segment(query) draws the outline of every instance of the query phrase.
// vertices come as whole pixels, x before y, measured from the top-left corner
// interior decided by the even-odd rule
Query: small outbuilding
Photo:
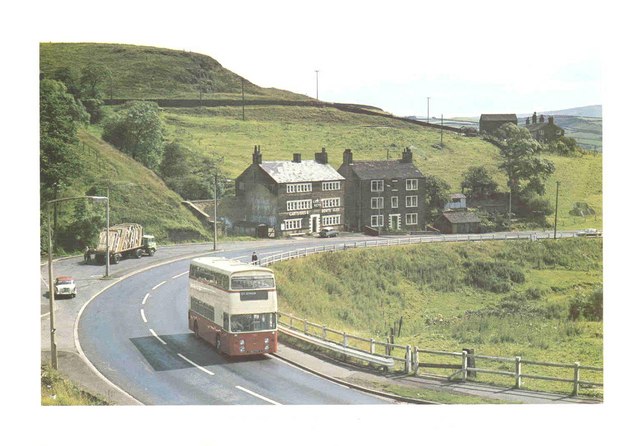
[[[459,234],[480,233],[480,218],[473,212],[465,210],[452,210],[443,212],[441,216],[435,221],[434,226],[441,232],[447,234]]]
[[[507,123],[513,123],[514,125],[518,125],[518,120],[516,114],[482,114],[479,121],[479,131],[484,132],[488,134],[493,134],[497,131],[499,127]]]

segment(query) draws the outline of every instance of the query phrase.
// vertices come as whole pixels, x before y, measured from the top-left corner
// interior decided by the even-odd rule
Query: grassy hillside
[[[264,160],[289,160],[294,152],[300,152],[304,159],[313,159],[314,153],[325,147],[329,154],[329,163],[337,168],[341,165],[343,149],[352,148],[355,159],[372,159],[399,158],[404,147],[412,147],[415,163],[426,175],[434,175],[448,182],[454,192],[459,191],[464,172],[471,166],[485,165],[505,191],[506,178],[498,169],[499,159],[497,147],[477,138],[469,138],[450,132],[443,132],[444,149],[436,148],[441,136],[439,131],[390,118],[355,114],[327,108],[256,106],[245,108],[245,122],[238,107],[175,109],[164,109],[162,114],[167,139],[179,141],[200,153],[225,157],[221,170],[233,179],[250,164],[254,145],[261,145]],[[547,198],[555,204],[556,181],[561,181],[558,224],[560,229],[591,227],[602,227],[602,159],[600,154],[588,154],[573,158],[547,155],[556,165],[556,171],[547,184]],[[575,202],[588,202],[598,214],[586,221],[568,214]]]
[[[133,222],[142,224],[146,232],[153,234],[161,241],[179,241],[209,238],[211,232],[181,203],[182,199],[168,188],[156,174],[109,145],[91,133],[83,130],[79,132],[79,144],[74,147],[75,156],[83,167],[72,181],[70,188],[65,191],[65,196],[85,195],[90,188],[95,187],[95,193],[106,196],[106,186],[111,183],[110,198],[110,224]],[[60,206],[59,215],[62,221],[73,216],[73,206]]]
[[[602,240],[563,239],[533,242],[487,242],[472,244],[431,244],[393,248],[360,250],[318,255],[274,265],[278,280],[280,309],[311,321],[368,338],[384,339],[392,326],[402,318],[402,331],[396,342],[435,350],[454,351],[470,348],[483,355],[521,356],[525,359],[601,366],[603,361],[603,326],[602,321],[570,318],[571,304],[581,296],[588,296],[602,289]]]
[[[206,99],[240,99],[242,86],[240,76],[224,68],[220,63],[208,56],[190,52],[142,46],[115,44],[91,43],[40,43],[40,71],[50,79],[59,68],[70,68],[79,74],[83,68],[91,64],[99,64],[109,69],[110,78],[103,87],[107,98],[143,99],[148,98],[200,98],[200,86],[207,84],[207,90],[202,97]],[[244,79],[245,99],[310,100],[306,96],[271,88],[262,88]]]

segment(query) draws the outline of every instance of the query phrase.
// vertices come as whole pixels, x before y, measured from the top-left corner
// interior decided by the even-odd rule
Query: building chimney
[[[301,163],[302,158],[300,153],[294,153],[293,156],[293,160],[291,160],[295,163]]]
[[[345,151],[343,153],[343,164],[347,164],[348,165],[353,164],[353,155],[351,149],[345,149]]]
[[[256,145],[254,146],[253,159],[253,164],[261,164],[262,162],[262,155],[260,152],[260,146]]]
[[[404,163],[412,163],[412,154],[411,149],[407,147],[403,152],[401,162]]]
[[[328,164],[328,154],[325,147],[323,147],[321,152],[317,153],[315,153],[315,161],[320,164]]]
[[[537,114],[535,111],[532,117],[532,124],[537,124]]]
[[[528,116],[526,119],[526,125],[530,125],[530,119]]]
[[[554,118],[553,116],[549,116],[548,119],[548,123],[552,125],[554,124]]]
[[[544,115],[541,114],[540,117],[540,123],[544,123]]]

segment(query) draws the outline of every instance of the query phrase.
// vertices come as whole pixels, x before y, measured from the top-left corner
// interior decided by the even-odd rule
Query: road
[[[155,256],[124,260],[110,269],[110,279],[104,279],[105,266],[101,265],[85,265],[79,257],[54,261],[54,275],[73,275],[78,281],[78,296],[74,299],[56,300],[56,344],[59,353],[76,352],[100,375],[130,396],[136,402],[149,405],[296,404],[372,404],[388,401],[326,381],[292,366],[271,355],[234,359],[218,355],[211,346],[198,339],[187,328],[187,274],[189,259],[199,255],[213,255],[211,244],[162,247]],[[220,244],[216,255],[248,261],[253,250],[257,251],[261,259],[277,253],[326,244],[361,242],[367,239],[360,234],[336,239],[267,240]],[[50,347],[46,266],[42,267],[41,290],[41,341],[43,352]]]

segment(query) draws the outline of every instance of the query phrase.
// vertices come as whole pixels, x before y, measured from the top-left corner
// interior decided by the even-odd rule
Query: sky
[[[188,0],[176,3],[122,1],[116,0],[86,15],[87,3],[74,1],[48,2],[41,6],[41,18],[56,17],[39,21],[35,35],[40,41],[128,43],[192,51],[211,56],[228,69],[263,87],[275,87],[333,102],[359,103],[376,106],[397,115],[438,116],[478,116],[482,113],[529,113],[598,104],[602,103],[602,54],[604,42],[598,35],[602,20],[603,7],[599,3],[539,0],[534,2],[458,0],[454,2],[412,1],[291,1],[195,2]]]
[[[631,426],[622,408],[632,389],[625,385],[631,361],[637,363],[637,355],[628,358],[625,353],[633,349],[625,327],[637,326],[632,295],[637,260],[624,261],[638,242],[626,236],[636,207],[628,205],[630,179],[637,177],[637,122],[632,108],[638,103],[637,36],[636,14],[622,1],[557,0],[519,1],[484,0],[432,1],[276,1],[126,1],[92,2],[72,0],[43,1],[27,0],[3,4],[3,61],[10,61],[0,73],[6,106],[0,108],[3,133],[4,162],[0,164],[2,200],[19,210],[31,203],[20,226],[26,236],[5,240],[5,252],[38,252],[38,197],[38,42],[103,42],[145,45],[197,52],[213,57],[226,68],[263,87],[275,87],[315,97],[317,69],[319,100],[374,105],[400,116],[426,116],[428,97],[431,116],[478,116],[482,113],[529,113],[598,104],[603,104],[606,235],[605,254],[605,272],[605,295],[614,297],[606,306],[607,404],[570,410],[553,407],[469,407],[416,409],[395,406],[393,419],[385,411],[327,407],[318,413],[329,422],[320,427],[305,408],[284,408],[279,412],[242,409],[195,408],[177,411],[172,408],[156,408],[142,413],[134,408],[100,413],[80,410],[50,411],[39,407],[38,374],[39,354],[35,348],[26,355],[21,343],[10,342],[5,353],[20,384],[12,386],[9,401],[16,419],[35,420],[43,440],[50,444],[79,444],[84,436],[91,437],[92,444],[112,444],[119,431],[103,427],[122,422],[130,440],[160,444],[209,444],[192,426],[210,426],[212,417],[230,423],[230,418],[268,420],[276,429],[265,438],[317,444],[318,433],[330,434],[337,425],[376,445],[375,439],[390,443],[416,438],[438,439],[471,438],[480,445],[488,437],[492,444],[530,443],[551,434],[558,442],[579,437],[587,444],[602,444],[609,434]],[[14,306],[3,312],[6,333],[38,332],[39,323],[33,318],[19,318],[26,301],[32,302],[28,314],[38,314],[37,301],[19,298],[36,295],[25,291],[10,297]],[[39,266],[29,257],[26,262],[7,256],[14,266],[31,265],[27,272],[39,277]],[[2,234],[15,232],[15,219],[0,219]],[[12,423],[22,436],[30,430],[21,423]],[[485,435],[487,428],[502,435]],[[48,433],[63,432],[67,435],[55,437]]]

